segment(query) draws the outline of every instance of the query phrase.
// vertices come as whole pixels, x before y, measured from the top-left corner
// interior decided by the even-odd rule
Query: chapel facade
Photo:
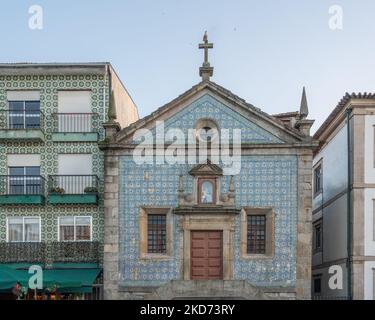
[[[101,145],[105,160],[104,285],[104,299],[163,299],[196,298],[281,299],[308,299],[310,295],[311,271],[311,176],[313,151],[318,143],[309,135],[313,121],[307,119],[308,111],[305,90],[303,94],[300,111],[270,116],[212,81],[213,69],[208,61],[208,49],[213,47],[205,36],[200,47],[205,50],[205,59],[200,71],[202,81],[169,103],[142,119],[121,130],[114,118],[106,124],[106,141]],[[204,144],[208,153],[198,157],[196,151]],[[227,158],[232,159],[232,163],[223,160],[222,156],[228,148]],[[176,161],[167,161],[167,155],[176,157]],[[240,134],[240,143],[236,138],[235,128]],[[229,142],[223,138],[228,131]],[[164,131],[158,131],[161,123]]]

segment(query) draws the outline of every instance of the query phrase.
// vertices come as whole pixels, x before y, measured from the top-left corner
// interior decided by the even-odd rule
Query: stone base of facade
[[[294,288],[261,288],[250,285],[247,281],[239,280],[209,280],[205,281],[183,280],[175,280],[169,282],[165,285],[160,287],[120,287],[116,295],[119,300],[197,300],[260,300],[293,300],[297,299],[296,293]]]

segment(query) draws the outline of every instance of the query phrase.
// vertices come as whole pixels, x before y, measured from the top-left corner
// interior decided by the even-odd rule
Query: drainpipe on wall
[[[347,162],[348,166],[347,177],[347,256],[348,254],[347,263],[347,270],[348,292],[348,297],[351,301],[353,297],[352,274],[352,232],[353,234],[352,227],[352,203],[351,199],[352,181],[352,158],[351,135],[350,120],[350,116],[352,111],[351,107],[346,110],[347,134]]]

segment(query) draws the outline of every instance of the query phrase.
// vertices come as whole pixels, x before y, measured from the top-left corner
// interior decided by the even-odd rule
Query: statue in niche
[[[213,203],[213,183],[210,181],[205,181],[202,183],[201,192],[201,203],[207,203],[205,204],[212,203]]]

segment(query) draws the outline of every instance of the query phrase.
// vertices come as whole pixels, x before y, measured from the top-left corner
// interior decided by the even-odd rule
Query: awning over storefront
[[[7,290],[13,288],[16,283],[19,282],[23,287],[23,284],[28,282],[28,278],[29,278],[28,274],[22,270],[21,271],[4,265],[0,265],[0,290]]]
[[[43,269],[43,290],[53,291],[56,287],[58,292],[62,292],[83,293],[91,291],[92,286],[102,269],[98,268],[92,268],[92,265],[88,266],[83,264],[75,265],[60,266],[54,266],[53,269]],[[29,288],[29,279],[32,275],[28,273],[28,267],[25,265],[0,265],[0,291],[11,290],[16,283],[20,283],[22,287]]]

